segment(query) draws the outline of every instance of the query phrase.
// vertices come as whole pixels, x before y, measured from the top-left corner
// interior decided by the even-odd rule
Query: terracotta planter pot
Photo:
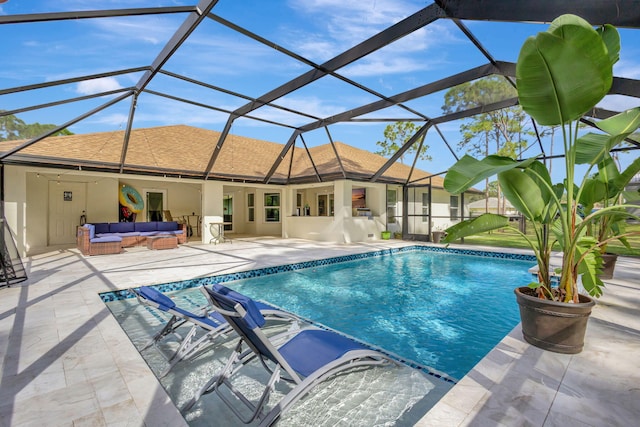
[[[583,348],[588,318],[595,303],[589,296],[579,295],[579,303],[572,304],[543,300],[527,294],[531,291],[527,286],[514,289],[519,306],[522,325],[523,337],[529,343],[542,349],[558,353],[573,354],[580,353]]]
[[[602,279],[612,279],[618,255],[616,254],[605,253],[602,256],[604,264],[603,265],[602,272],[598,275]]]

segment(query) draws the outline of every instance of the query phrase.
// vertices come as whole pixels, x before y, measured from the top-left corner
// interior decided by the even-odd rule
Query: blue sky
[[[149,65],[185,19],[185,14],[176,14],[24,24],[0,25],[0,32],[3,42],[3,65],[0,69],[0,89]],[[322,63],[428,5],[427,1],[383,0],[355,2],[332,0],[295,0],[259,1],[220,0],[213,10],[215,14],[284,47],[316,63]],[[163,69],[252,97],[257,97],[309,70],[309,66],[254,41],[211,20],[206,19]],[[453,23],[447,20],[439,20],[340,70],[340,74],[385,95],[390,96],[483,64],[487,62]],[[312,116],[326,117],[379,99],[334,77],[326,76],[277,101],[278,105],[300,110]],[[133,126],[139,128],[175,124],[185,124],[221,131],[227,119],[227,114],[197,107],[149,94],[140,96]],[[0,109],[8,110],[135,85],[142,73],[132,73],[102,79],[0,96]],[[191,5],[197,1],[163,0],[74,0],[42,1],[9,0],[0,4],[0,15],[82,10]],[[527,36],[546,29],[545,25],[475,22],[465,23],[496,59],[515,62],[521,45]],[[165,76],[159,76],[147,88],[231,110],[246,104],[244,99],[200,87]],[[329,128],[332,139],[372,151],[377,151],[375,142],[382,139],[385,123],[337,124]],[[109,100],[105,97],[18,114],[26,122],[63,124]],[[125,100],[70,127],[77,134],[124,129],[131,102]],[[622,43],[621,59],[615,68],[615,75],[640,79],[640,43],[638,31],[621,29]],[[240,118],[233,125],[230,133],[283,143],[289,139],[292,129]],[[418,163],[419,168],[435,173],[443,171],[455,161],[438,134],[432,130],[426,135],[433,161]],[[257,117],[297,126],[312,122],[310,118],[263,106],[251,114]],[[443,92],[405,103],[410,107],[432,118],[441,115]],[[619,97],[606,97],[602,107],[618,110],[637,105],[637,100]],[[460,139],[460,121],[439,126],[448,141],[454,147]],[[328,143],[324,128],[304,135],[305,142],[311,146]],[[393,106],[368,117],[408,118],[412,114]],[[624,164],[637,155],[621,155]]]

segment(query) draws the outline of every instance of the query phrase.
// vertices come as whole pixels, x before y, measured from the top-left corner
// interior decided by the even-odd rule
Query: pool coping
[[[406,252],[419,251],[424,251],[440,253],[452,253],[460,255],[467,255],[501,259],[509,259],[536,262],[536,258],[532,255],[472,249],[465,249],[418,245],[412,245],[399,248],[392,248],[360,253],[280,265],[218,275],[214,275],[193,279],[169,282],[161,284],[147,285],[162,292],[168,292],[214,284],[259,277],[283,272],[287,272],[362,259],[374,257],[385,256]],[[98,294],[104,303],[118,300],[134,298],[133,294],[127,289],[103,292]]]
[[[434,246],[413,245],[397,248],[392,248],[360,253],[280,265],[244,271],[164,283],[163,284],[145,285],[164,293],[194,288],[217,283],[224,283],[239,280],[260,277],[279,273],[335,264],[357,260],[408,252],[423,251],[439,253],[450,253],[459,255],[476,256],[499,259],[509,259],[535,262],[536,258],[532,255],[472,249],[464,249]],[[445,372],[440,371],[434,368],[400,356],[383,348],[373,345],[309,319],[299,316],[303,320],[315,326],[332,331],[364,344],[386,355],[403,364],[447,383],[455,385],[459,381]],[[99,293],[100,299],[105,303],[121,300],[135,298],[132,292],[126,289]]]

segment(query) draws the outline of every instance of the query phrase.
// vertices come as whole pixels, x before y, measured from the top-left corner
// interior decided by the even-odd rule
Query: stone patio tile
[[[104,407],[102,410],[106,424],[111,427],[136,427],[144,425],[143,419],[138,411],[138,409],[132,399],[129,399],[110,406]]]
[[[0,426],[129,426],[186,425],[184,420],[134,346],[99,297],[97,292],[254,268],[380,249],[392,244],[400,246],[410,243],[397,242],[355,245],[338,245],[298,240],[263,239],[215,246],[196,244],[179,248],[179,253],[140,250],[119,255],[84,258],[74,249],[35,256],[29,259],[29,282],[0,290],[0,350],[2,373],[0,395]],[[640,284],[637,260],[622,259],[615,279],[608,283],[605,295],[596,306],[588,327],[585,349],[581,354],[570,356],[541,351],[524,343],[518,326],[439,402],[417,425],[422,426],[583,426],[603,427],[636,425],[640,415],[638,388],[640,367],[637,357],[640,352]]]
[[[110,407],[131,399],[128,388],[123,378],[118,374],[107,374],[101,377],[96,377],[91,379],[91,383],[94,388],[96,396],[101,407]]]
[[[0,418],[12,420],[10,425],[15,426],[27,425],[68,426],[72,424],[72,420],[96,413],[100,410],[98,402],[89,384],[79,384],[72,387],[68,387],[34,396],[27,400],[11,401],[4,401],[0,407]]]
[[[55,361],[39,363],[17,373],[12,375],[5,372],[2,379],[2,386],[0,389],[0,401],[18,401],[27,400],[40,395],[66,388],[67,384],[65,378],[62,360],[53,360]]]
[[[146,425],[151,426],[173,426],[178,427],[187,425],[184,419],[155,377],[147,376],[126,382],[127,383],[135,404]]]

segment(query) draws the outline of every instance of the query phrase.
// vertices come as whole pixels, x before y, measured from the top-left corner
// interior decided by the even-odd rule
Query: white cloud
[[[386,0],[371,2],[346,2],[339,0],[313,0],[301,2],[290,2],[290,7],[300,13],[307,15],[308,19],[314,23],[318,30],[314,32],[296,30],[291,40],[296,40],[294,50],[315,61],[322,62],[363,41],[424,7],[423,3]],[[435,21],[426,27],[421,28],[366,57],[343,71],[350,76],[388,75],[426,70],[434,67],[433,54],[427,57],[427,51],[433,46],[441,46],[448,42],[456,42],[456,38],[450,31],[450,26]]]
[[[429,69],[429,65],[427,62],[399,56],[377,55],[377,58],[366,58],[353,65],[346,68],[342,74],[351,77],[376,76],[403,73],[407,73]]]
[[[100,78],[78,82],[76,90],[79,94],[87,95],[119,89],[123,88],[114,77],[104,77],[106,78]]]

